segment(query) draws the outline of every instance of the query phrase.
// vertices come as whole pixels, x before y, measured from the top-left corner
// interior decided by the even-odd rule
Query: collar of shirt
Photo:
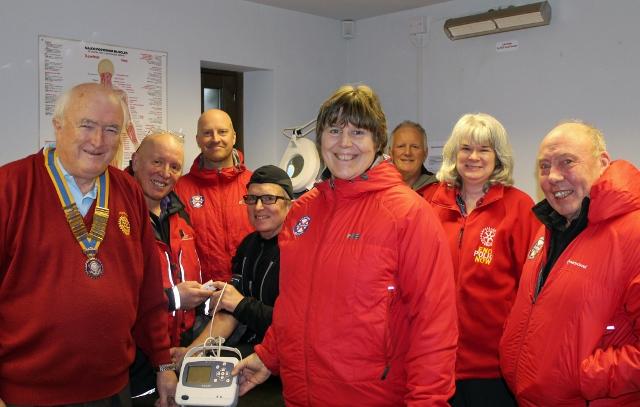
[[[82,193],[75,180],[73,176],[69,174],[62,164],[58,158],[57,162],[64,176],[69,187],[69,189],[80,213],[83,217],[87,214],[97,196],[97,185],[95,182],[91,190],[85,194]]]

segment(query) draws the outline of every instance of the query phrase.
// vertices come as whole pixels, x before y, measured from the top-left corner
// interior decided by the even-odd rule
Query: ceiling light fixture
[[[546,25],[550,24],[551,14],[551,7],[547,1],[520,6],[510,6],[506,8],[495,10],[490,10],[485,13],[446,20],[444,26],[444,31],[451,40],[473,37]]]

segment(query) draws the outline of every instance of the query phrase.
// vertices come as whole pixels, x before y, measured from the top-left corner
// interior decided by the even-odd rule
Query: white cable
[[[210,341],[214,341],[214,347],[217,342],[218,347],[217,352],[217,357],[220,357],[222,343],[224,342],[224,338],[218,336],[217,338],[212,337],[212,331],[216,313],[225,290],[228,284],[226,281],[224,285],[221,290],[220,295],[213,309],[212,315],[212,319],[210,325],[209,337],[206,338],[203,344],[203,347],[207,347],[207,343]]]

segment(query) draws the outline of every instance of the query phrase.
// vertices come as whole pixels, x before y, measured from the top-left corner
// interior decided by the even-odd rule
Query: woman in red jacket
[[[266,379],[271,372],[282,377],[285,403],[290,406],[446,406],[454,390],[453,372],[457,335],[452,266],[444,233],[428,204],[404,184],[400,174],[383,152],[386,144],[386,120],[377,97],[368,86],[343,86],[322,105],[316,125],[317,143],[327,169],[324,180],[294,203],[279,237],[281,256],[280,294],[274,309],[272,324],[255,353],[238,364],[235,373],[241,372],[241,394]]]
[[[485,407],[515,406],[515,402],[501,377],[498,356],[498,345],[506,318],[514,300],[522,267],[527,255],[530,239],[539,225],[532,212],[533,201],[528,195],[512,186],[513,158],[507,134],[503,126],[489,114],[465,114],[457,123],[444,147],[442,167],[436,175],[441,182],[430,187],[423,195],[430,201],[448,236],[455,270],[456,298],[459,321],[459,336],[456,366],[456,393],[450,402],[453,407]]]

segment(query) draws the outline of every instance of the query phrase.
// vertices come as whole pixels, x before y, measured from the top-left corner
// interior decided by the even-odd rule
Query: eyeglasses
[[[144,137],[157,134],[162,134],[164,133],[172,135],[182,143],[184,143],[185,135],[180,131],[170,130],[166,130],[158,128],[152,127],[147,130]]]
[[[272,205],[276,203],[279,198],[285,201],[290,201],[290,199],[282,196],[270,195],[243,195],[243,202],[247,205],[256,205],[259,199],[263,205]]]

